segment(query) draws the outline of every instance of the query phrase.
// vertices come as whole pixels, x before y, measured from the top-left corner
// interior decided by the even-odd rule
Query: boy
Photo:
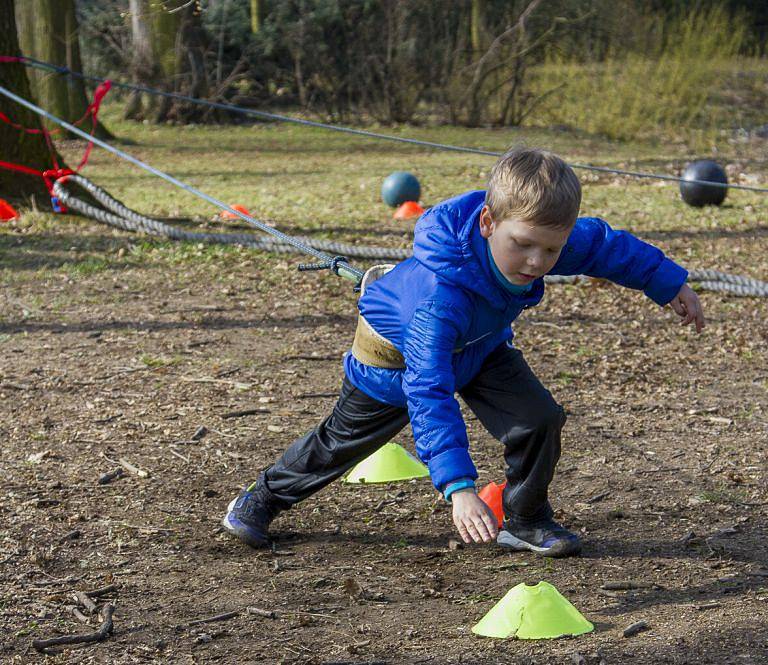
[[[490,174],[487,192],[473,191],[443,202],[426,212],[415,226],[414,255],[371,283],[364,283],[359,305],[360,317],[352,350],[344,358],[345,373],[341,393],[331,415],[297,441],[232,502],[222,523],[225,529],[253,547],[269,546],[268,527],[277,514],[323,488],[397,434],[410,420],[419,457],[428,465],[433,484],[452,505],[454,522],[464,542],[491,542],[515,550],[529,550],[545,556],[577,555],[582,545],[577,537],[554,520],[547,493],[560,453],[560,433],[566,416],[513,345],[511,324],[523,310],[537,305],[544,296],[544,274],[595,276],[642,291],[659,305],[670,304],[685,325],[695,322],[697,333],[705,325],[698,296],[685,284],[688,272],[664,256],[662,252],[625,232],[616,232],[598,218],[577,218],[581,200],[580,183],[571,168],[551,152],[514,148],[501,157]],[[504,445],[507,483],[503,494],[504,524],[500,533],[494,516],[474,491],[477,473],[469,454],[467,432],[454,394],[456,390],[490,433]]]

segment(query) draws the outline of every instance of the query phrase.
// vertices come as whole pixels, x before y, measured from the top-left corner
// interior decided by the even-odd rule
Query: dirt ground
[[[80,663],[188,662],[346,664],[401,663],[768,663],[768,415],[768,301],[701,293],[709,325],[699,337],[640,294],[605,284],[549,287],[543,303],[516,324],[517,344],[568,414],[562,456],[552,491],[558,518],[581,534],[585,544],[581,558],[545,560],[488,546],[448,547],[455,535],[448,507],[425,480],[378,486],[333,485],[276,521],[277,550],[255,553],[224,533],[218,524],[229,500],[291,441],[329,412],[342,378],[341,356],[349,348],[355,321],[355,296],[347,283],[328,275],[295,273],[298,259],[260,255],[235,248],[219,254],[146,250],[133,236],[72,218],[52,225],[17,225],[2,234],[3,257],[15,266],[0,295],[0,397],[2,404],[0,473],[0,663]],[[580,638],[545,641],[498,640],[475,637],[469,629],[515,584],[551,581],[596,627]],[[737,228],[656,233],[652,240],[676,258],[718,256],[695,264],[765,278],[768,234],[753,220]],[[100,643],[53,649],[47,658],[31,648],[32,639],[92,631],[72,614],[72,594],[114,584],[116,589],[97,601],[115,603],[114,636]],[[481,483],[503,478],[501,448],[467,412],[466,421]],[[99,477],[121,466],[121,460],[138,469],[100,485]],[[622,630],[642,619],[649,629],[626,639]],[[603,589],[611,581],[632,582],[634,590]],[[232,611],[237,615],[216,622],[192,623]],[[402,240],[395,233],[377,239],[380,245]],[[396,440],[413,450],[410,431]],[[93,263],[106,254],[109,266]]]

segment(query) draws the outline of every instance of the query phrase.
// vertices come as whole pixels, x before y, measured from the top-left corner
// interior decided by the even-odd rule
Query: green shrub
[[[537,68],[535,83],[540,93],[565,83],[561,91],[551,97],[538,115],[538,122],[567,125],[588,132],[619,140],[642,139],[661,135],[688,140],[713,132],[717,126],[733,126],[733,100],[729,100],[729,90],[734,86],[750,86],[751,94],[757,94],[754,80],[743,80],[742,70],[768,72],[766,60],[749,59],[740,55],[747,41],[747,23],[741,15],[732,15],[718,6],[672,18],[654,17],[638,29],[644,30],[646,37],[642,46],[635,46],[635,50],[622,52],[613,49],[604,60],[597,62],[567,62],[562,55],[550,54],[546,63]]]

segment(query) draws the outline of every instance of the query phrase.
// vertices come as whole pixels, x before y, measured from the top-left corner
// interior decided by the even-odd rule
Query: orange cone
[[[10,221],[19,217],[19,213],[6,201],[0,198],[0,221],[5,222]]]
[[[250,211],[244,206],[239,204],[231,204],[230,207],[235,210],[251,217]],[[225,210],[220,213],[220,217],[224,219],[240,219],[239,216],[231,212]]]
[[[406,201],[397,208],[393,215],[393,218],[399,220],[404,220],[421,216],[424,212],[424,208],[420,206],[418,202],[412,201]]]
[[[502,496],[504,487],[506,486],[506,482],[498,484],[491,482],[482,489],[478,494],[479,498],[485,502],[497,518],[499,528],[503,527],[503,520],[504,518]]]

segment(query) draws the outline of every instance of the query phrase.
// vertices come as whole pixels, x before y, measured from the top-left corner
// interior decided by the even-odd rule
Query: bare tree
[[[26,134],[4,123],[0,123],[0,153],[3,161],[18,164],[43,171],[52,167],[52,160],[44,138],[40,135]],[[47,193],[41,178],[3,169],[0,169],[0,196],[13,199],[20,199],[26,196]],[[13,0],[0,0],[0,54],[19,55],[20,51],[18,42]],[[22,97],[31,100],[32,95],[24,66],[13,63],[0,66],[0,85]],[[26,127],[38,129],[42,127],[38,116],[23,107],[3,98],[2,103],[4,111],[18,123]]]
[[[508,23],[490,42],[486,48],[480,35],[485,17],[483,0],[473,0],[471,11],[470,26],[473,59],[470,64],[459,68],[454,76],[451,118],[470,126],[477,126],[484,121],[502,125],[519,125],[545,99],[562,86],[548,90],[539,95],[533,95],[528,86],[528,72],[534,56],[555,39],[561,27],[575,24],[583,20],[586,16],[570,19],[558,16],[553,16],[545,27],[538,25],[535,30],[531,28],[532,17],[542,4],[542,0],[531,0],[518,12],[513,11]],[[478,58],[477,48],[483,45]]]
[[[15,8],[20,48],[25,55],[60,66],[65,66],[74,71],[82,71],[79,41],[79,28],[75,10],[75,0],[24,0],[17,3]],[[73,76],[65,76],[31,69],[29,74],[32,92],[46,110],[66,120],[73,121],[82,117],[86,112],[89,103],[83,80]],[[111,134],[99,123],[96,132],[102,138],[111,138]]]
[[[199,0],[130,0],[129,7],[133,49],[131,70],[134,81],[147,86],[195,97],[207,97],[209,89],[204,57],[207,46],[207,37],[200,20],[201,8]],[[150,119],[156,123],[171,119],[187,121],[201,117],[204,112],[194,105],[169,98],[150,97],[143,101],[141,93],[132,93],[125,111],[125,117],[133,119]]]

